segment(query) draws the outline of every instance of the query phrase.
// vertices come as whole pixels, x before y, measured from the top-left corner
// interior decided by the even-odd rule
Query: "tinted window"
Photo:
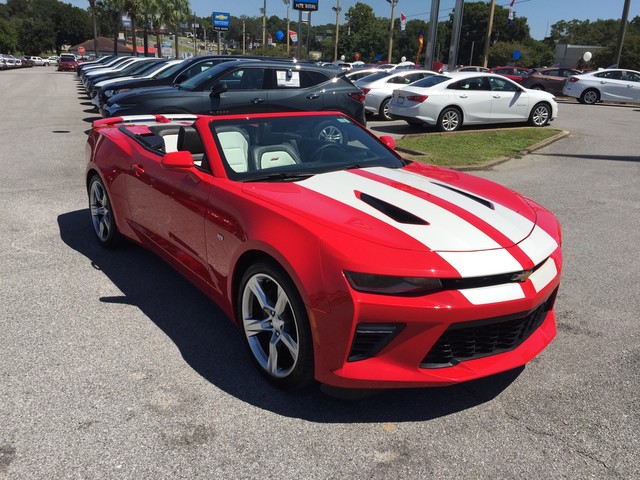
[[[412,83],[412,86],[423,87],[430,87],[451,79],[450,77],[439,75],[431,75],[433,76],[426,77],[420,80],[418,80]]]
[[[560,76],[560,74],[559,70],[555,69],[554,70],[550,70],[539,72],[543,75],[548,76]]]
[[[484,86],[483,77],[473,77],[471,78],[466,78],[459,81],[453,84],[448,87],[449,89],[462,90],[487,90]]]
[[[390,75],[388,72],[378,72],[380,73],[375,73],[367,76],[366,79],[367,82],[372,82],[386,77]]]
[[[489,81],[492,91],[517,91],[518,87],[513,83],[505,79],[494,77],[489,77]]]
[[[217,82],[224,82],[229,90],[251,90],[262,89],[263,87],[264,76],[265,70],[261,68],[241,68],[232,70],[219,78]],[[299,76],[298,81],[299,84]]]
[[[633,72],[629,71],[626,72],[627,78],[627,80],[635,82],[640,82],[640,73]]]
[[[602,72],[594,75],[599,78],[618,79],[622,79],[622,71],[618,70],[613,71]]]
[[[328,77],[324,74],[320,72],[291,69],[275,69],[275,88],[281,88],[285,89],[292,88],[308,88],[328,80]]]

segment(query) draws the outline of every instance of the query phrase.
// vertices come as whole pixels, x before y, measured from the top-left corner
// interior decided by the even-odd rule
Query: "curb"
[[[460,171],[476,171],[489,170],[495,166],[506,162],[520,156],[529,154],[547,146],[557,141],[570,135],[569,131],[563,130],[555,135],[539,142],[533,145],[528,148],[515,153],[511,156],[498,158],[498,159],[479,164],[462,166],[450,166],[442,165],[442,167]],[[397,151],[417,156],[424,155],[426,153],[403,148],[396,148]],[[418,135],[406,135],[401,138],[403,138]]]

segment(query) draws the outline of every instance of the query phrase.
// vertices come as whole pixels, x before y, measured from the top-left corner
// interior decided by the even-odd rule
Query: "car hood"
[[[508,189],[488,181],[465,174],[435,167],[423,167],[413,165],[399,169],[379,167],[324,173],[296,183],[251,182],[244,185],[245,193],[326,226],[360,238],[393,248],[423,250],[438,252],[473,252],[511,248],[530,236],[536,225],[536,213],[523,197]]]

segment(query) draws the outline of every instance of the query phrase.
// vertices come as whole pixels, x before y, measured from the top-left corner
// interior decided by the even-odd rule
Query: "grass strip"
[[[416,155],[409,153],[399,152],[405,157],[414,160],[444,166],[462,166],[477,165],[507,157],[508,158],[514,157],[541,141],[551,137],[561,132],[561,129],[526,127],[495,130],[446,133],[428,133],[423,135],[409,136],[396,140],[396,146],[402,148],[417,152],[424,153],[424,155]]]

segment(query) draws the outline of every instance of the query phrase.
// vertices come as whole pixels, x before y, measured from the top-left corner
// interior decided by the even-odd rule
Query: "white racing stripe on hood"
[[[477,228],[451,212],[416,196],[380,182],[345,171],[338,171],[317,175],[298,183],[302,186],[339,201],[386,223],[409,235],[432,250],[463,251],[501,249],[501,245]],[[412,225],[397,222],[380,211],[357,198],[354,191],[360,191],[403,209],[422,219],[428,221],[429,225]],[[507,255],[517,266],[510,271],[523,269],[511,256]]]
[[[530,236],[518,245],[526,255],[537,265],[554,252],[557,248],[558,244],[548,233],[538,226],[536,226]]]
[[[466,210],[478,218],[494,227],[513,242],[517,243],[527,236],[534,226],[533,222],[518,213],[495,202],[486,199],[472,192],[468,192],[458,187],[439,180],[433,181],[418,174],[404,170],[397,169],[393,170],[379,167],[369,169],[371,172],[389,179],[406,184],[439,197]],[[438,185],[437,182],[470,194],[493,204],[493,210],[472,199]]]

